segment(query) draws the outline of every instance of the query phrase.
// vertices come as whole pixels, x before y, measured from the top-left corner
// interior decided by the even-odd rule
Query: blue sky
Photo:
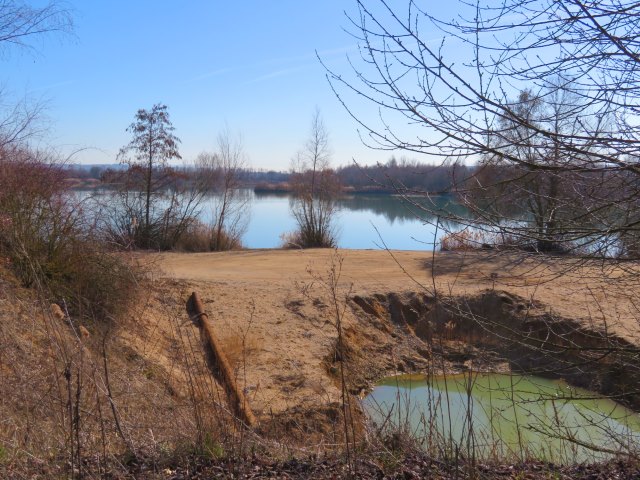
[[[353,157],[363,163],[386,161],[391,153],[372,151],[362,145],[357,134],[357,126],[334,96],[325,78],[325,71],[314,55],[317,50],[329,67],[341,72],[349,72],[346,54],[357,56],[356,40],[343,30],[348,24],[344,9],[354,10],[354,2],[342,0],[304,1],[297,0],[249,1],[198,1],[180,2],[100,0],[84,1],[67,1],[73,12],[75,30],[72,36],[49,37],[34,42],[35,51],[12,51],[8,58],[3,58],[0,80],[13,95],[27,95],[47,101],[50,130],[47,140],[65,153],[84,148],[72,161],[82,163],[113,163],[118,150],[131,138],[125,130],[138,108],[149,108],[158,101],[168,105],[176,133],[182,140],[181,154],[186,160],[193,159],[201,150],[214,150],[216,137],[225,125],[242,136],[250,164],[257,168],[286,169],[308,134],[311,117],[316,105],[321,110],[332,140],[334,165],[349,163]],[[378,115],[375,108],[363,102],[358,111],[364,115]]]

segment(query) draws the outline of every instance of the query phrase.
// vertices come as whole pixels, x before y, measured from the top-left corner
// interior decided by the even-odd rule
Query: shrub
[[[104,220],[102,227],[106,240],[121,249],[137,249],[170,250],[176,247],[181,237],[196,220],[205,192],[204,190],[176,183],[182,175],[163,171],[166,176],[166,188],[154,193],[154,203],[150,210],[148,223],[146,219],[146,204],[145,195],[136,184],[134,176],[136,169],[130,169],[122,174],[123,183],[118,191],[113,193],[105,204],[101,205],[102,211],[100,215]]]
[[[463,230],[459,232],[449,232],[440,239],[440,249],[443,251],[468,251],[478,249],[485,241],[486,234],[479,231]]]
[[[295,234],[295,243],[303,248],[335,248],[337,244],[337,237],[334,223],[337,212],[337,207],[335,201],[339,193],[340,187],[335,174],[331,169],[316,172],[308,171],[301,174],[292,175],[295,195],[292,207],[292,214],[298,226],[298,230]]]
[[[280,235],[281,244],[281,248],[287,249],[292,248],[298,248],[302,249],[309,248],[337,248],[337,236],[333,228],[328,231],[319,231],[312,228],[299,228],[301,229],[290,232],[286,232]]]
[[[56,264],[57,276],[46,280],[47,289],[52,300],[58,302],[64,302],[68,307],[71,314],[84,319],[104,320],[117,317],[126,310],[133,298],[139,274],[138,268],[130,263],[120,254],[105,251],[100,244],[90,239],[83,238],[72,242],[70,246]]]
[[[0,151],[0,252],[9,259],[14,270],[25,286],[38,288],[52,301],[65,304],[71,313],[86,318],[104,319],[119,312],[128,302],[136,279],[132,269],[122,258],[107,251],[87,221],[80,202],[66,189],[63,169],[40,154],[26,149],[13,149]]]
[[[216,230],[216,235],[212,235],[211,239],[210,248],[213,251],[220,251],[235,250],[242,249],[243,247],[239,236],[232,233],[226,230]]]
[[[211,250],[211,229],[200,221],[194,221],[186,229],[175,244],[175,249],[179,251],[190,252],[206,252]]]

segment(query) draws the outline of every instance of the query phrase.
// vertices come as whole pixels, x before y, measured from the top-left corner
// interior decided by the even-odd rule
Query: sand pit
[[[477,295],[489,289],[505,291],[527,302],[533,300],[538,310],[578,321],[595,329],[603,328],[635,343],[639,333],[634,314],[634,304],[623,289],[604,282],[595,267],[583,266],[566,271],[567,260],[524,258],[517,256],[495,256],[490,252],[458,253],[437,253],[412,251],[392,252],[365,250],[249,250],[233,252],[196,254],[164,253],[147,256],[160,273],[158,294],[150,300],[148,314],[138,320],[147,324],[143,338],[131,336],[130,343],[139,349],[143,343],[149,355],[169,357],[162,352],[171,347],[170,334],[176,328],[168,326],[162,305],[172,305],[174,315],[178,315],[191,291],[197,290],[226,350],[241,386],[261,424],[286,419],[293,428],[322,430],[323,421],[309,412],[325,417],[333,416],[341,395],[335,367],[336,345],[335,310],[344,311],[343,326],[353,372],[350,378],[350,391],[356,394],[367,389],[367,380],[396,372],[419,371],[427,366],[431,353],[410,329],[393,323],[388,318],[364,313],[352,299],[414,292],[441,296],[458,297]],[[197,329],[187,321],[185,312],[181,329]],[[330,289],[332,266],[339,278]]]

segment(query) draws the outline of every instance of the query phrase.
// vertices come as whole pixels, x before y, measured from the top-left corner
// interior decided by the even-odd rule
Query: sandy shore
[[[238,304],[245,301],[247,294],[267,291],[297,293],[298,283],[310,283],[316,277],[326,277],[333,261],[341,260],[340,288],[360,293],[376,293],[418,291],[460,296],[491,288],[502,289],[528,299],[535,299],[561,315],[586,321],[607,319],[620,335],[635,338],[639,332],[635,319],[636,310],[629,295],[637,285],[605,281],[598,265],[584,265],[574,260],[500,255],[482,252],[433,254],[423,251],[335,250],[320,249],[304,250],[265,250],[194,254],[164,253],[157,256],[160,268],[166,277],[205,285],[236,286],[241,287],[243,294],[228,300]]]
[[[173,318],[183,318],[180,328],[194,332],[198,329],[188,321],[183,305],[191,291],[198,292],[229,353],[241,384],[258,416],[263,419],[294,411],[304,411],[340,400],[340,392],[336,379],[328,370],[336,340],[335,315],[343,315],[343,325],[363,360],[372,359],[372,372],[393,372],[398,364],[421,366],[413,346],[387,326],[375,325],[355,314],[347,299],[354,296],[410,292],[455,296],[472,295],[488,289],[498,289],[538,303],[544,310],[600,328],[606,323],[609,330],[631,340],[639,339],[633,304],[624,288],[605,282],[594,266],[569,266],[568,261],[504,255],[496,256],[489,252],[432,254],[424,251],[324,250],[246,250],[237,252],[192,254],[172,253],[153,254],[147,257],[160,272],[160,288],[151,303],[151,313],[137,320],[145,327],[144,334],[129,340],[133,347],[159,359],[163,354],[168,359],[175,328],[162,306],[173,305]]]

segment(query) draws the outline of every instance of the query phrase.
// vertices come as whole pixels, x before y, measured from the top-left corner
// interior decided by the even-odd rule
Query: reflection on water
[[[464,207],[457,203],[452,196],[441,196],[429,198],[416,196],[406,198],[390,195],[355,195],[339,199],[337,203],[339,207],[353,211],[367,211],[384,217],[392,224],[397,220],[409,221],[419,219],[423,221],[435,222],[436,217],[433,212],[445,212],[463,216],[465,215]]]
[[[377,194],[356,194],[342,197],[336,201],[338,208],[335,224],[339,248],[368,249],[388,248],[402,250],[433,250],[435,242],[437,249],[441,238],[449,232],[456,232],[466,227],[470,234],[467,238],[480,242],[492,242],[491,231],[498,231],[497,227],[481,227],[487,236],[480,235],[475,239],[474,234],[480,227],[475,228],[472,214],[452,196],[415,196],[407,198],[393,195]],[[248,203],[248,228],[242,240],[246,248],[277,248],[283,245],[282,236],[295,230],[296,225],[291,214],[292,196],[288,194],[264,193],[257,194],[248,188],[239,191],[239,199]],[[578,242],[564,244],[565,248],[572,247],[584,252],[611,256],[617,254],[621,247],[617,232],[607,236],[585,236]],[[97,204],[113,206],[109,199],[115,193],[107,190],[75,191],[82,200],[95,200]],[[199,217],[202,222],[209,224],[212,220],[212,214],[220,200],[220,196],[213,194],[206,198],[202,206]],[[505,221],[502,226],[516,233],[523,227],[532,228],[525,219]],[[466,226],[446,219],[446,217],[464,219]],[[438,220],[437,212],[443,213]],[[158,207],[163,207],[161,199]]]
[[[432,213],[439,211],[465,216],[466,212],[464,207],[455,201],[454,196],[440,196],[428,197],[415,196],[404,198],[398,195],[380,194],[353,194],[342,196],[336,200],[336,204],[340,210],[368,212],[382,217],[392,225],[396,221],[411,221],[418,220],[435,222],[436,216]],[[254,198],[258,201],[267,201],[271,199],[286,199],[291,203],[294,198],[288,193],[255,193]]]
[[[495,456],[524,458],[530,456],[560,463],[567,463],[602,460],[618,452],[636,451],[640,445],[640,416],[608,399],[601,398],[585,390],[573,388],[562,382],[527,376],[491,374],[433,377],[428,383],[423,376],[407,376],[393,377],[383,380],[363,402],[364,408],[379,428],[386,421],[387,426],[406,428],[428,448],[442,447],[457,448],[464,452],[471,447],[481,459]]]
[[[439,209],[463,213],[460,205],[456,204],[452,197],[436,197],[430,200],[414,196],[409,203],[398,196],[386,195],[367,195],[359,194],[342,197],[337,200],[339,211],[336,218],[339,247],[356,249],[381,248],[385,245],[390,249],[421,250],[433,250],[436,217],[420,208],[429,202],[430,210]],[[290,204],[293,200],[289,194],[254,194],[252,205],[252,217],[245,238],[245,246],[252,248],[272,248],[281,245],[280,235],[295,230],[295,224],[290,213]],[[441,224],[438,234],[438,240],[446,229],[456,229],[456,224]]]

